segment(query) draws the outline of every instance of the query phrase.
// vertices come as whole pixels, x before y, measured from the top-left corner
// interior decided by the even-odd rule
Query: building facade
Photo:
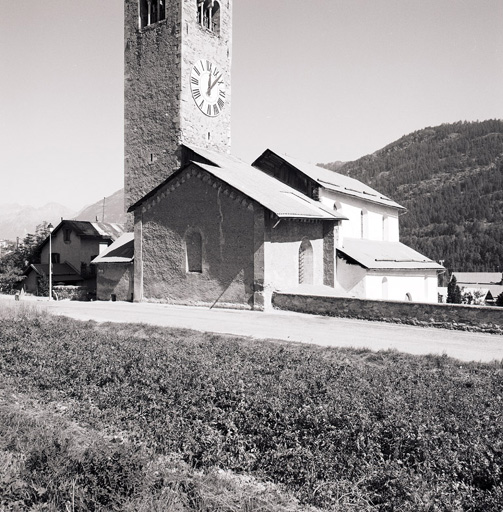
[[[232,31],[232,0],[125,0],[125,207],[133,218],[134,244],[133,296],[136,301],[147,300],[173,303],[262,309],[268,306],[273,290],[315,287],[322,293],[335,293],[363,298],[436,302],[436,274],[440,266],[399,243],[399,217],[404,208],[356,180],[267,151],[250,166],[230,156],[230,86]]]

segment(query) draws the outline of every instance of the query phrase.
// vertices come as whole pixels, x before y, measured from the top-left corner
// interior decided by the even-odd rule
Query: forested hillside
[[[435,260],[444,260],[447,267],[457,271],[498,271],[503,269],[503,120],[489,120],[481,122],[462,122],[424,129],[405,136],[375,153],[353,162],[329,164],[325,167],[360,180],[390,197],[407,208],[408,212],[400,218],[401,241]]]

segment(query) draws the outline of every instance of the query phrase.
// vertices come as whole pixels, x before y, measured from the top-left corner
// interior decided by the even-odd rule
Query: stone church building
[[[125,260],[102,253],[98,267],[98,298],[130,299],[185,304],[261,309],[268,308],[273,291],[306,291],[363,298],[437,302],[437,273],[442,267],[399,242],[399,215],[404,208],[358,181],[268,150],[249,165],[230,155],[232,0],[125,0],[125,201],[133,234],[126,241],[135,249]]]

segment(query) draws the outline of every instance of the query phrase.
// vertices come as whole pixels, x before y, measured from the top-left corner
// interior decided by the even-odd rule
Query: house
[[[133,278],[134,274],[133,270],[134,258],[134,233],[125,233],[115,241],[90,263],[97,268],[97,277],[96,298],[99,300],[114,300],[126,301],[133,300]]]
[[[62,220],[53,230],[51,235],[51,245],[48,236],[40,246],[40,265],[32,265],[25,271],[26,279],[23,286],[28,293],[38,293],[37,276],[48,275],[49,260],[53,265],[53,284],[77,284],[87,287],[90,294],[94,294],[96,290],[96,276],[95,267],[90,265],[91,261],[123,234],[122,225],[97,222]],[[51,248],[51,255],[49,255],[49,244]]]
[[[464,298],[472,303],[476,303],[489,305],[493,305],[499,295],[503,293],[503,274],[500,272],[454,272],[453,274]]]
[[[45,264],[32,264],[24,271],[25,279],[23,282],[23,288],[25,292],[37,295],[41,292],[40,288],[42,279],[46,282],[46,287],[49,274],[49,263]],[[68,263],[58,263],[52,265],[52,272],[53,286],[62,285],[81,286],[84,284],[84,280],[77,270],[73,266]],[[47,290],[42,293],[46,294]]]

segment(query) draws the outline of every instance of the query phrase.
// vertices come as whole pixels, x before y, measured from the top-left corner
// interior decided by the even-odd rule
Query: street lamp
[[[47,227],[47,228],[49,232],[49,300],[52,300],[52,233],[54,228],[52,224],[50,223]]]

